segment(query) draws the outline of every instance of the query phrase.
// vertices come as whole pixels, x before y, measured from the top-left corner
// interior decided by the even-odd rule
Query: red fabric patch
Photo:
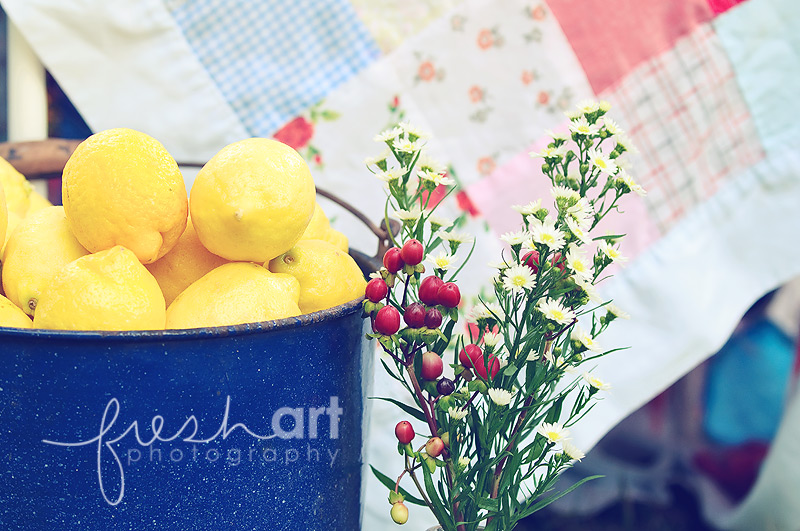
[[[456,198],[457,202],[459,208],[464,211],[469,213],[472,217],[476,217],[480,215],[479,210],[475,206],[471,199],[464,190],[457,192]]]
[[[679,0],[657,1],[627,0],[550,0],[549,5],[575,52],[595,93],[599,93],[619,80],[640,63],[671,48],[680,37],[689,33],[697,26],[712,19],[714,15],[706,0]]]
[[[716,15],[722,13],[744,1],[745,0],[708,0],[709,5],[712,10]]]

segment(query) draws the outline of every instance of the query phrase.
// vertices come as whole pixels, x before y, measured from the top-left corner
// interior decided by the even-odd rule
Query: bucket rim
[[[0,338],[52,339],[62,341],[118,341],[141,340],[168,341],[230,337],[276,332],[331,321],[351,315],[361,311],[363,296],[351,301],[326,309],[298,316],[274,320],[223,326],[183,329],[120,331],[82,331],[35,329],[0,327]]]

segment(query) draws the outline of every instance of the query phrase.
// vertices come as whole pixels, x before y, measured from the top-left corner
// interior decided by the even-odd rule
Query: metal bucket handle
[[[31,180],[46,180],[59,179],[67,161],[82,140],[50,138],[39,141],[13,142],[0,143],[0,156],[9,162],[21,173]],[[317,187],[317,193],[339,205],[349,212],[364,224],[378,239],[377,255],[371,256],[351,248],[350,253],[365,274],[378,270],[382,265],[382,258],[387,249],[393,246],[384,220],[377,226],[362,212],[336,195]],[[193,162],[178,162],[178,166],[200,168],[205,164]],[[390,220],[390,228],[393,234],[399,233],[400,225],[394,220]]]

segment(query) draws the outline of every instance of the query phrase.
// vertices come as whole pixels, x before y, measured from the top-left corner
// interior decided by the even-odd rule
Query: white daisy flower
[[[429,181],[438,186],[439,185],[451,186],[451,185],[455,184],[455,181],[444,174],[436,173],[432,171],[428,170],[420,170],[417,175],[422,180]]]
[[[588,296],[590,301],[597,303],[601,303],[602,299],[599,294],[595,286],[589,279],[581,277],[574,277],[574,281],[586,294]]]
[[[511,392],[503,389],[495,388],[488,389],[488,394],[491,400],[497,405],[502,407],[504,406],[508,406],[513,396]]]
[[[588,152],[588,156],[589,162],[595,166],[602,173],[609,175],[614,175],[618,170],[616,163],[607,156],[600,150],[592,148]]]
[[[453,420],[458,421],[464,418],[468,414],[467,410],[459,408],[449,407],[448,412],[449,417]]]
[[[609,258],[614,262],[622,263],[629,259],[620,253],[619,248],[615,247],[611,245],[605,240],[601,240],[598,244],[598,249]]]
[[[616,134],[615,139],[616,143],[622,145],[627,153],[634,154],[638,153],[638,150],[632,142],[628,136],[623,133],[621,133],[617,135]]]
[[[570,131],[577,134],[585,136],[590,136],[596,134],[599,130],[600,126],[601,125],[597,123],[593,124],[589,124],[588,120],[584,116],[580,116],[577,120],[572,121],[569,127]]]
[[[533,224],[530,229],[531,235],[531,239],[535,242],[546,246],[552,250],[559,250],[565,245],[565,236],[563,232],[555,227],[555,222],[551,220],[546,220],[544,222]]]
[[[604,112],[608,112],[611,108],[611,104],[607,101],[605,100],[601,100],[598,105],[599,109]]]
[[[422,149],[422,143],[419,141],[411,141],[405,138],[400,138],[395,141],[393,145],[396,150],[401,152],[413,154],[416,153]]]
[[[573,341],[577,341],[589,350],[591,351],[600,353],[602,350],[601,346],[597,343],[591,335],[583,330],[580,326],[576,325],[570,333],[570,337]]]
[[[487,266],[493,269],[496,269],[501,271],[505,269],[510,266],[505,262],[503,261],[491,261],[487,263]]]
[[[564,111],[564,115],[571,120],[575,120],[584,116],[582,111],[580,109],[576,108],[575,109],[571,109],[566,111]]]
[[[435,214],[433,214],[428,217],[428,220],[434,229],[435,230],[440,229],[447,228],[451,226],[453,222],[449,219],[445,217]],[[444,233],[444,231],[436,231],[440,232]]]
[[[582,277],[585,279],[591,279],[592,275],[592,262],[584,256],[576,246],[571,245],[565,259],[567,267],[572,271],[573,271],[576,277]]]
[[[598,377],[594,376],[587,372],[583,372],[583,378],[590,386],[599,390],[605,391],[611,389],[611,385],[605,382]]]
[[[554,443],[562,442],[569,437],[569,430],[565,429],[560,423],[550,423],[544,422],[537,428],[537,432],[546,438],[549,442]]]
[[[558,185],[551,189],[551,192],[555,199],[562,198],[568,199],[573,199],[577,201],[581,198],[578,192],[570,188],[563,186]]]
[[[630,319],[630,315],[619,307],[612,303],[609,303],[604,306],[607,312],[613,315],[618,318],[625,319]]]
[[[396,139],[403,131],[400,127],[393,127],[395,128],[385,130],[374,137],[374,141],[383,143],[390,142]]]
[[[591,114],[599,110],[600,106],[598,101],[588,99],[580,101],[577,105],[577,109],[581,112],[585,114]]]
[[[544,315],[546,319],[550,320],[562,325],[566,325],[574,321],[575,315],[573,311],[565,307],[559,302],[550,298],[542,298],[537,305],[537,309]]]
[[[580,197],[575,204],[567,208],[567,214],[575,219],[579,223],[582,228],[588,227],[594,219],[594,211],[588,200],[584,197]]]
[[[413,125],[408,122],[401,122],[398,127],[409,136],[413,136],[420,139],[426,139],[430,137],[430,133]]]
[[[444,270],[448,270],[455,265],[456,259],[453,255],[448,254],[441,250],[438,255],[434,256],[430,256],[426,261],[432,264],[434,268]]]
[[[519,264],[510,267],[504,271],[503,278],[503,286],[512,294],[524,291],[526,289],[532,289],[536,284],[534,275],[531,269],[525,265]]]
[[[457,463],[459,468],[464,469],[469,466],[470,462],[469,458],[465,456],[462,456],[458,458],[458,462]]]
[[[434,173],[444,174],[447,170],[447,167],[439,161],[430,157],[427,153],[423,153],[419,158],[418,164],[421,169],[430,171]]]
[[[509,232],[501,235],[500,239],[509,244],[510,245],[519,245],[525,242],[529,237],[530,239],[530,235],[527,231],[521,230],[523,231]]]
[[[522,215],[527,216],[532,215],[541,208],[541,199],[537,199],[536,201],[533,201],[525,205],[513,205],[511,208]]]
[[[564,454],[568,456],[571,460],[575,461],[579,461],[585,457],[585,453],[578,449],[574,444],[567,440],[562,441],[562,450]]]
[[[647,194],[646,190],[637,183],[634,180],[627,172],[621,171],[616,176],[617,182],[622,182],[632,191],[643,197]]]
[[[393,212],[393,217],[403,222],[413,222],[419,219],[422,214],[421,208],[415,207],[410,210],[398,209]]]
[[[465,243],[472,242],[475,236],[465,232],[445,231],[439,230],[434,234],[439,238],[444,241],[461,243]]]
[[[486,332],[483,337],[483,341],[486,346],[493,349],[497,347],[503,338],[500,334],[490,332]]]
[[[504,317],[504,313],[501,307],[496,303],[490,303],[486,304],[478,304],[472,307],[468,315],[468,322],[475,322],[481,319],[498,319],[502,320]]]
[[[387,148],[380,155],[373,157],[368,157],[364,160],[364,164],[367,166],[377,165],[378,163],[383,162],[392,154]]]
[[[605,129],[610,135],[614,136],[622,134],[624,131],[620,128],[616,122],[607,116],[602,116],[602,122]]]
[[[405,174],[405,170],[401,168],[391,168],[384,171],[380,171],[375,174],[377,178],[387,183],[390,183],[398,180]]]
[[[564,141],[568,140],[568,136],[566,133],[560,132],[555,132],[551,130],[546,130],[545,135],[551,138],[555,141],[559,140]]]
[[[541,149],[541,151],[537,152],[533,151],[529,152],[530,158],[541,158],[545,159],[549,158],[554,157],[554,148],[547,146]]]
[[[588,234],[584,229],[581,223],[575,218],[571,216],[567,216],[565,219],[568,228],[573,235],[580,241],[585,244],[591,243],[591,240]]]

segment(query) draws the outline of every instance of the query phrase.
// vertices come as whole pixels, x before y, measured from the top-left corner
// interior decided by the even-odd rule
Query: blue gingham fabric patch
[[[288,121],[324,98],[331,91],[381,55],[379,48],[347,0],[163,0],[190,44],[225,98],[253,136],[269,136]]]

